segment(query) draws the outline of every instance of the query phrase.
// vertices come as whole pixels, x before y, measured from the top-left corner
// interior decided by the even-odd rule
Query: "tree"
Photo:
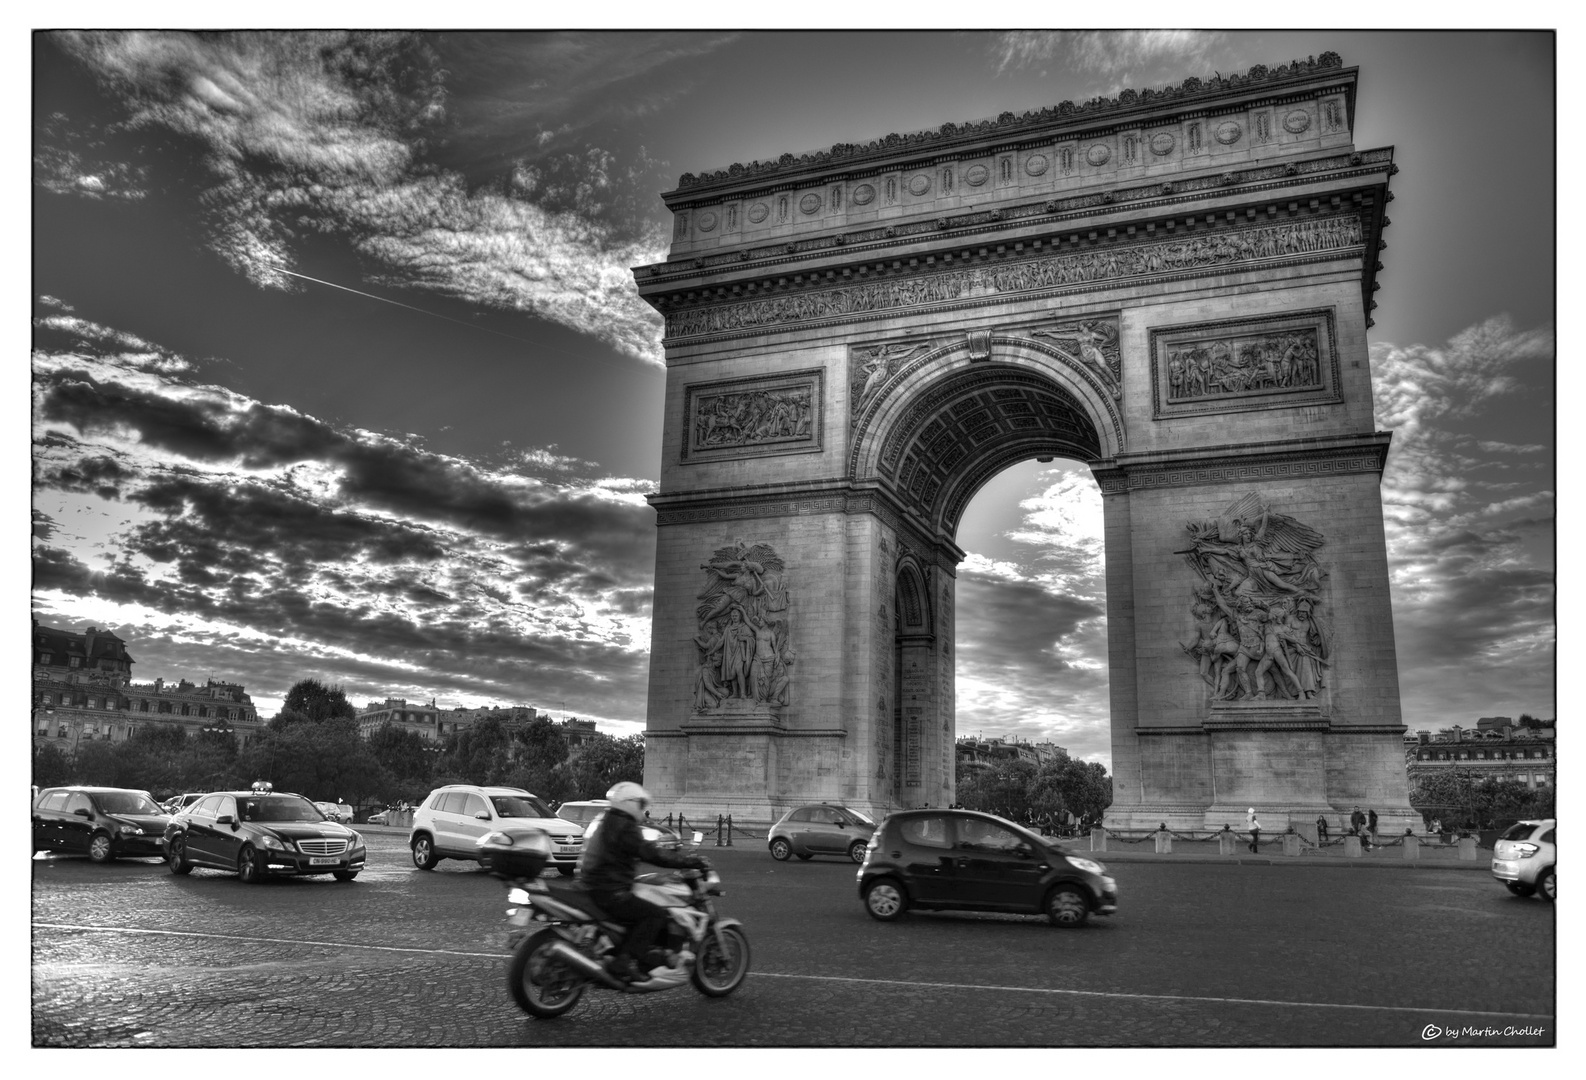
[[[644,771],[644,740],[640,734],[618,739],[598,732],[570,763],[573,793],[578,798],[602,798],[607,790],[617,782],[625,780],[642,783]]]
[[[267,729],[249,749],[239,766],[258,778],[269,780],[277,790],[297,792],[311,799],[329,801],[344,799],[356,805],[391,786],[392,778],[359,737],[355,720],[336,716],[317,723],[299,723],[275,730]]]
[[[41,788],[56,786],[66,783],[70,775],[70,763],[64,752],[55,743],[46,743],[42,745],[35,745],[32,754],[32,784]]]
[[[298,681],[289,689],[283,703],[283,710],[317,722],[337,717],[356,719],[357,711],[339,687],[327,687],[316,679],[311,678]]]
[[[1031,789],[1030,801],[1037,815],[1049,813],[1056,817],[1067,811],[1081,818],[1098,817],[1112,803],[1112,782],[1101,763],[1080,761],[1065,757],[1042,766]]]

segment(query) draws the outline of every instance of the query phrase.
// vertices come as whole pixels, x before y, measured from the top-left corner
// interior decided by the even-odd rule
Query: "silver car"
[[[1539,895],[1546,902],[1554,902],[1556,886],[1556,819],[1520,821],[1509,828],[1495,843],[1491,869],[1494,877],[1503,883],[1511,893],[1521,896]]]
[[[770,854],[780,862],[794,856],[806,861],[815,855],[845,855],[854,863],[864,862],[866,846],[878,827],[868,816],[839,804],[806,804],[789,811],[769,831],[767,839]]]

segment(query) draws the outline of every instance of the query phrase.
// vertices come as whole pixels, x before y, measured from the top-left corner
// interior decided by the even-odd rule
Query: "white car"
[[[354,817],[351,808],[343,804],[320,801],[312,803],[328,820],[340,823],[350,823]]]
[[[532,828],[547,834],[551,841],[550,863],[564,876],[572,876],[583,847],[583,827],[556,816],[536,795],[519,788],[451,785],[433,790],[414,814],[409,840],[414,866],[430,871],[442,857],[481,862],[479,841],[494,832]]]

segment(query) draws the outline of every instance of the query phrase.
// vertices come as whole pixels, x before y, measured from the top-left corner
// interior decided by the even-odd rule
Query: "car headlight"
[[[140,827],[129,824],[123,824],[118,827],[118,832],[123,836],[142,835],[143,831]]]
[[[1105,873],[1105,867],[1101,864],[1094,861],[1073,856],[1066,856],[1068,862],[1076,868],[1082,871],[1100,876]]]
[[[260,834],[259,840],[260,844],[267,849],[278,850],[286,850],[288,846],[276,837],[268,833]]]

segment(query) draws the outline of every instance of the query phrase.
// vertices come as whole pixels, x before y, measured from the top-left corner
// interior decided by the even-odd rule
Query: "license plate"
[[[316,866],[339,865],[341,861],[339,858],[331,857],[314,857],[309,860],[311,865]]]

